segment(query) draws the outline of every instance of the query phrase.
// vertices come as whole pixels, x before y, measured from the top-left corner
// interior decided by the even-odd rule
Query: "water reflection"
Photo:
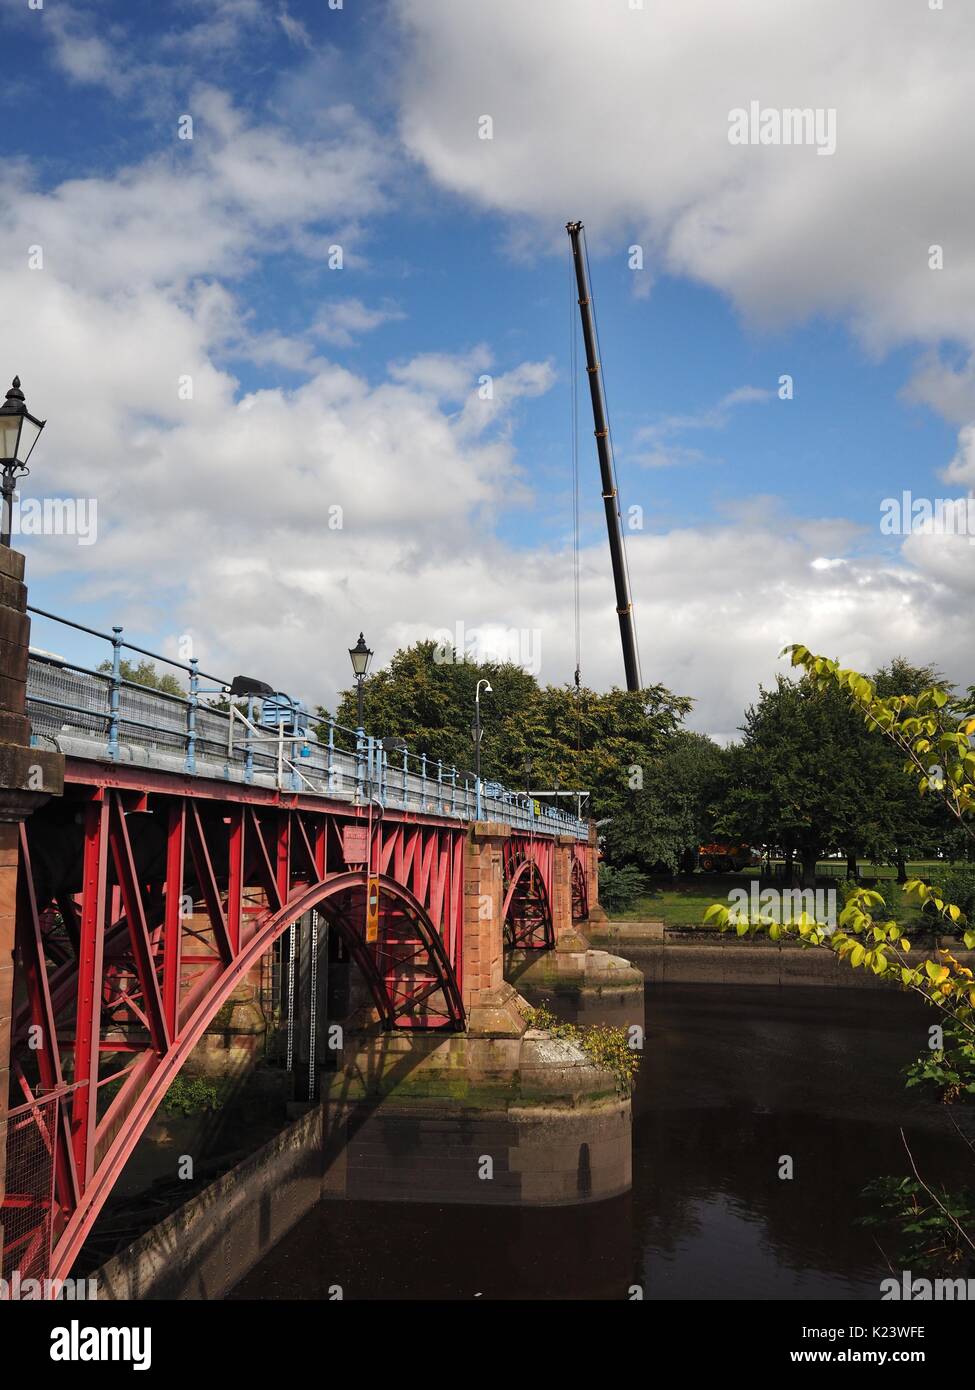
[[[234,1292],[240,1298],[324,1298],[339,1284],[346,1298],[626,1298],[631,1285],[640,1285],[647,1299],[876,1299],[888,1265],[874,1233],[853,1224],[866,1209],[859,1191],[878,1172],[907,1172],[901,1125],[926,1179],[950,1180],[970,1170],[971,1157],[943,1108],[904,1088],[900,1071],[924,1046],[932,1014],[918,1001],[887,992],[666,986],[647,992],[647,1054],[634,1107],[634,1187],[628,1196],[590,1207],[532,1210],[368,1203],[323,1203]],[[783,1156],[793,1160],[793,1180],[778,1177]]]

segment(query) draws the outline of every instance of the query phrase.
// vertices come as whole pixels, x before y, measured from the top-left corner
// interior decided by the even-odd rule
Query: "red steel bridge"
[[[107,635],[32,609],[41,620],[60,624],[72,645],[104,641],[108,670],[31,648],[26,655],[25,690],[31,748],[64,756],[64,791],[45,800],[17,825],[14,974],[10,1008],[6,1183],[2,1209],[4,1276],[65,1278],[139,1138],[181,1067],[237,984],[306,914],[321,913],[360,972],[377,1024],[387,1029],[463,1030],[473,1001],[498,978],[502,936],[511,948],[550,949],[561,927],[586,918],[594,882],[595,852],[587,822],[409,751],[402,742],[327,723],[322,739],[313,734],[299,708],[282,697],[226,699],[231,683],[125,643],[120,627]],[[483,877],[469,882],[469,855],[480,828],[496,836],[500,910],[484,911]],[[180,671],[185,693],[173,694],[135,684],[122,675],[126,649]]]

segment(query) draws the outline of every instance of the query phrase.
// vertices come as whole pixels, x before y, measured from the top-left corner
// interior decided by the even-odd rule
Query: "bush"
[[[941,897],[960,908],[967,918],[970,928],[975,921],[975,864],[959,864],[934,870],[930,875],[931,884],[938,889]]]
[[[604,863],[599,865],[599,901],[604,910],[610,915],[628,910],[644,892],[644,881],[641,873],[635,866],[627,865],[617,868]]]
[[[576,1043],[594,1066],[613,1073],[618,1093],[623,1097],[631,1095],[640,1060],[636,1051],[630,1047],[627,1030],[621,1027],[594,1025],[584,1028],[572,1023],[560,1022],[545,1005],[521,1009],[529,1028],[548,1031],[552,1037]]]
[[[222,1108],[224,1101],[223,1088],[204,1077],[187,1078],[179,1073],[169,1088],[162,1102],[162,1109],[168,1112],[186,1116]]]

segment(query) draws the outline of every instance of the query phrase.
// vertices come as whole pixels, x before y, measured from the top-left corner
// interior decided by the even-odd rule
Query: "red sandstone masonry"
[[[572,862],[575,840],[567,837],[559,837],[554,847],[553,892],[552,913],[556,943],[574,932],[572,917]]]
[[[486,1000],[491,991],[499,990],[503,982],[503,949],[502,928],[503,886],[502,845],[510,833],[510,827],[499,823],[478,822],[472,825],[465,848],[464,894],[464,1001],[468,1011]]]
[[[29,725],[26,715],[26,682],[30,621],[26,613],[27,591],[23,582],[24,556],[6,547],[0,547],[0,1202],[5,1192],[6,1123],[9,1080],[10,1046],[20,824],[38,804],[63,791],[63,758],[58,754],[29,748]],[[41,770],[44,792],[32,791],[31,769],[35,766]]]

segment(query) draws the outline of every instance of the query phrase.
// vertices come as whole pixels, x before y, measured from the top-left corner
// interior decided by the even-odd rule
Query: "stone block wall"
[[[31,748],[29,725],[26,713],[26,691],[30,621],[26,611],[27,591],[24,581],[24,556],[5,546],[0,546],[0,1202],[5,1192],[5,1156],[10,1063],[10,1045],[19,855],[20,824],[37,805],[63,792],[63,756],[54,752]]]

